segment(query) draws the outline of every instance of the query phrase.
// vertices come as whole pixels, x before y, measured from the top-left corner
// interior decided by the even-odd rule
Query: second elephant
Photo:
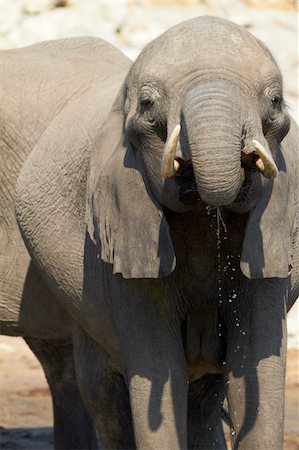
[[[0,334],[23,337],[40,362],[47,378],[52,395],[54,422],[54,444],[56,449],[97,448],[97,443],[93,424],[82,402],[76,381],[73,357],[72,334],[72,323],[63,306],[58,303],[49,286],[30,257],[22,240],[15,217],[15,187],[20,170],[51,121],[72,101],[79,98],[88,89],[105,82],[108,77],[121,78],[127,71],[131,61],[107,43],[95,38],[74,38],[36,44],[24,49],[6,50],[0,51],[0,232]]]

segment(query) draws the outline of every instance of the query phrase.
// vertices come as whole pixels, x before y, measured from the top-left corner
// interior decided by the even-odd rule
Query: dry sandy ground
[[[1,404],[0,408],[1,426],[1,450],[21,449],[32,450],[49,450],[53,448],[52,429],[52,413],[51,402],[46,382],[41,368],[33,355],[21,338],[12,338],[1,335],[0,342],[0,392]],[[284,450],[299,450],[299,349],[288,349],[287,383],[286,390],[286,416],[285,443]]]

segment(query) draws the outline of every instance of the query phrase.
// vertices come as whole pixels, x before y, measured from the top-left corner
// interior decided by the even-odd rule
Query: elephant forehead
[[[204,16],[184,22],[172,28],[145,47],[132,69],[132,74],[139,76],[146,73],[149,78],[159,72],[160,78],[164,73],[166,79],[181,77],[189,72],[204,71],[211,69],[234,69],[240,73],[248,74],[259,71],[266,65],[275,64],[269,51],[250,33],[244,28],[226,20],[214,17]]]

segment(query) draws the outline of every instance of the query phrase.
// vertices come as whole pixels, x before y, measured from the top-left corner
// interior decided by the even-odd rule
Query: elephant
[[[73,356],[72,331],[72,321],[61,304],[57,301],[30,257],[22,240],[16,220],[14,202],[16,181],[22,166],[45,130],[56,115],[72,101],[79,98],[88,89],[105,82],[107,78],[116,78],[127,71],[130,61],[119,51],[104,41],[94,38],[73,38],[41,43],[22,49],[0,51],[1,77],[0,174],[0,307],[1,333],[13,336],[22,336],[42,365],[52,394],[54,419],[54,443],[56,449],[97,448],[97,440],[93,423],[83,404],[76,380]]]
[[[283,96],[281,73],[269,50],[245,28],[218,17],[202,16],[176,25],[147,45],[133,64],[86,90],[66,104],[53,118],[24,162],[17,179],[15,198],[16,218],[27,249],[43,281],[73,322],[72,336],[77,381],[84,404],[95,424],[105,449],[227,449],[221,422],[221,409],[226,398],[231,420],[231,439],[233,449],[280,450],[283,446],[284,394],[286,344],[286,312],[298,297],[298,127],[287,112]]]

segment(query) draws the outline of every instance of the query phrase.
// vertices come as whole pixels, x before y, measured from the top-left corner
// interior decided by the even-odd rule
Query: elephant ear
[[[125,278],[156,278],[168,276],[175,268],[175,256],[167,222],[164,215],[162,207],[152,195],[140,154],[128,142],[124,132],[123,93],[117,99],[106,121],[101,130],[91,157],[87,194],[87,222],[89,235],[98,248],[98,255],[104,262],[113,264],[113,273],[120,273]]]
[[[292,238],[295,225],[295,209],[294,186],[295,178],[293,165],[288,161],[287,154],[283,155],[280,148],[277,154],[276,162],[279,169],[279,174],[277,178],[266,185],[263,196],[258,204],[250,214],[245,232],[240,266],[242,271],[245,276],[252,279],[261,278],[271,278],[273,277],[284,278],[288,276],[291,268],[292,248]]]

